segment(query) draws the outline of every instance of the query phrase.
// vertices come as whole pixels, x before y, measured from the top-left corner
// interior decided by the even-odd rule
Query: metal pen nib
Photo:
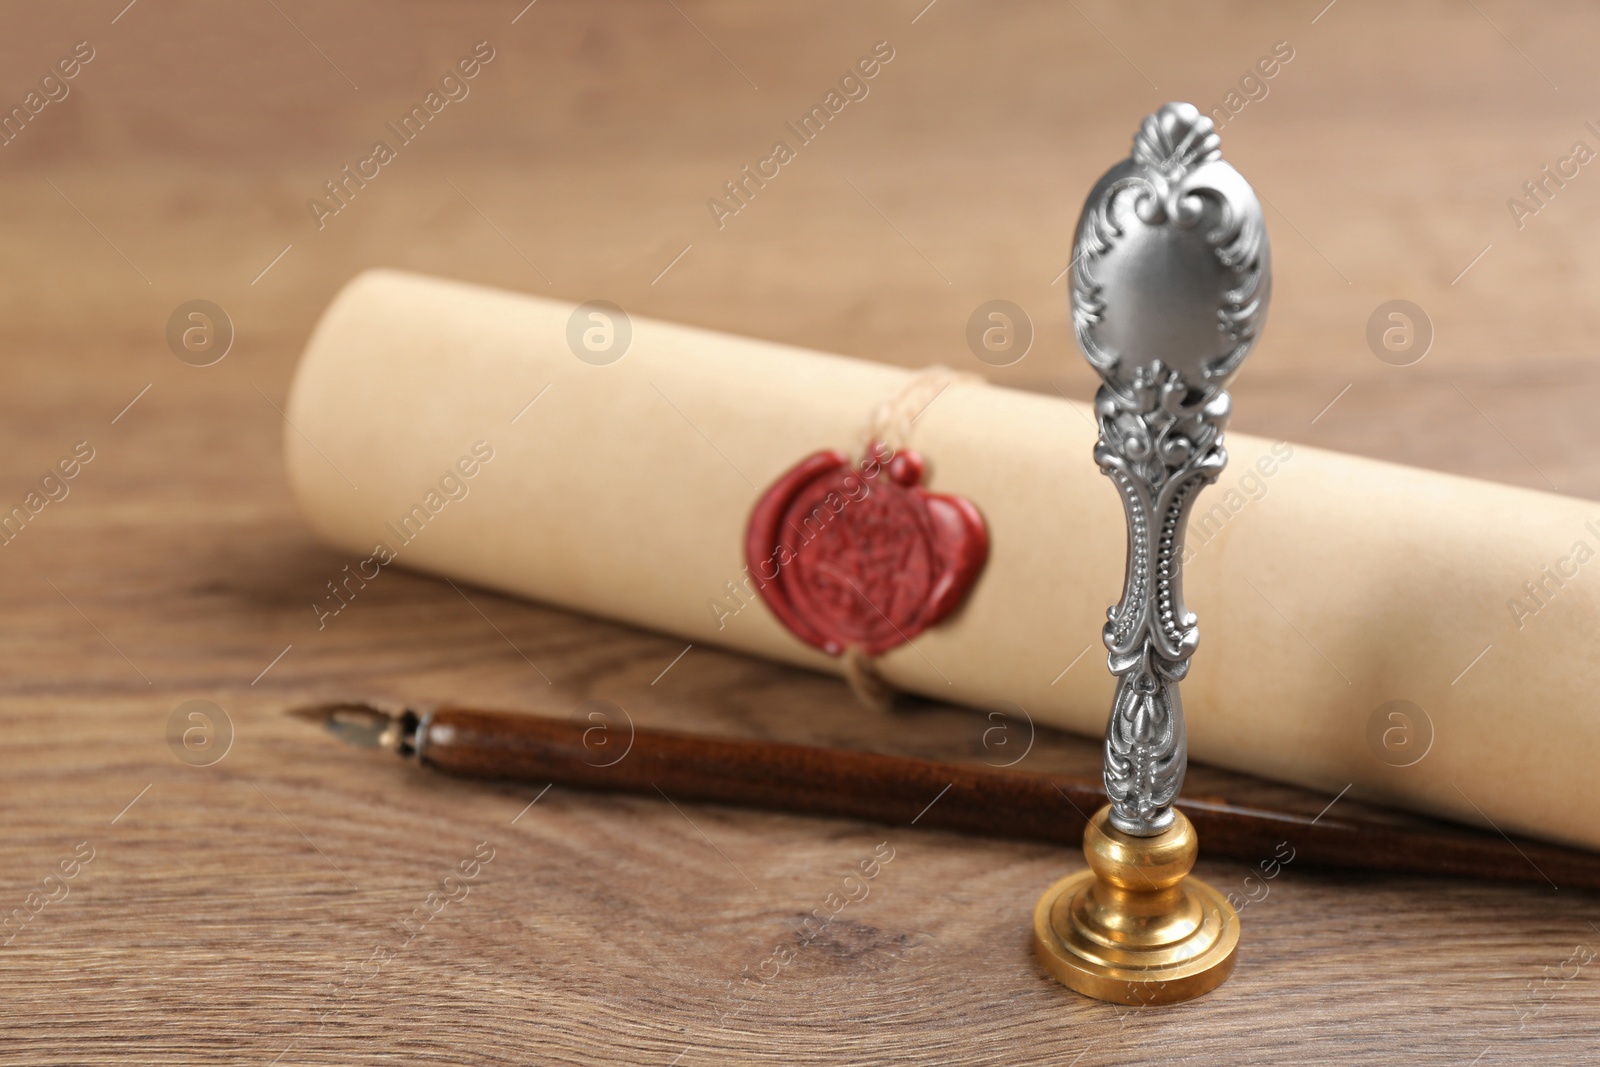
[[[405,755],[411,754],[419,716],[410,711],[391,713],[369,704],[354,702],[335,702],[290,709],[285,714],[323,726],[342,741],[356,747],[385,749]]]

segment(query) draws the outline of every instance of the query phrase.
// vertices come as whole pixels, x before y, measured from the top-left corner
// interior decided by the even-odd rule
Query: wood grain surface
[[[650,799],[462,782],[348,750],[280,712],[298,702],[351,695],[574,713],[589,699],[616,702],[639,724],[982,762],[1010,759],[1027,745],[1027,724],[919,702],[889,715],[861,710],[839,682],[470,589],[388,570],[322,630],[311,606],[346,561],[310,538],[281,476],[282,398],[307,332],[338,286],[366,265],[404,267],[908,365],[941,361],[1010,385],[1086,398],[1094,382],[1069,339],[1061,278],[1084,191],[1126,148],[1139,117],[1171,98],[1217,108],[1281,41],[1294,52],[1223,127],[1224,148],[1267,201],[1278,289],[1268,333],[1235,390],[1237,429],[1598,499],[1599,177],[1575,162],[1534,201],[1522,188],[1600,141],[1599,15],[1580,3],[1221,3],[734,2],[237,4],[101,0],[0,12],[0,109],[54,94],[0,151],[1,510],[20,504],[80,441],[94,454],[0,552],[0,917],[0,1063],[574,1063],[1551,1064],[1596,1062],[1600,900],[1571,890],[1284,870],[1250,886],[1238,972],[1216,993],[1179,1008],[1135,1011],[1076,998],[1047,979],[1031,957],[1029,915],[1039,892],[1083,860],[1063,848]],[[869,86],[720,228],[706,205],[881,40],[895,50]],[[495,58],[320,229],[306,205],[483,40]],[[1026,357],[1002,369],[979,363],[966,343],[968,317],[991,298],[1024,307],[1036,333]],[[195,298],[220,304],[235,332],[225,359],[205,368],[176,359],[165,334],[174,309]],[[1368,318],[1390,299],[1414,301],[1432,325],[1426,358],[1395,367],[1368,348]],[[1331,801],[1196,767],[1189,790],[1317,812]],[[1038,729],[1021,767],[1083,773],[1098,763],[1095,743]],[[215,704],[208,766],[168,735],[191,699]],[[1241,894],[1253,867],[1202,857],[1200,875]],[[69,80],[40,85],[81,40],[94,52]]]

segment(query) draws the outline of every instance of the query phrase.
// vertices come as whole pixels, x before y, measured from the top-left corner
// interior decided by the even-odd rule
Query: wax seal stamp
[[[1187,766],[1186,734],[1178,687],[1199,641],[1196,620],[1183,603],[1181,568],[1186,523],[1199,490],[1216,480],[1227,462],[1222,437],[1231,411],[1226,385],[1260,335],[1270,292],[1269,248],[1260,203],[1244,178],[1223,160],[1212,121],[1188,103],[1171,103],[1143,120],[1130,157],[1103,175],[1088,197],[1077,231],[1071,297],[1074,329],[1085,356],[1104,380],[1095,401],[1099,432],[1094,459],[1116,486],[1127,516],[1128,546],[1123,595],[1109,611],[1103,638],[1117,686],[1106,734],[1103,777],[1110,804],[1091,819],[1083,844],[1091,869],[1063,878],[1040,898],[1034,918],[1036,952],[1048,971],[1069,987],[1095,998],[1131,1004],[1184,1001],[1217,987],[1232,971],[1239,933],[1237,914],[1218,891],[1187,875],[1199,852],[1190,821],[1173,808]]]
[[[874,442],[859,465],[841,451],[822,451],[809,456],[779,478],[763,495],[752,513],[746,536],[746,560],[765,602],[784,625],[800,639],[837,657],[854,648],[873,657],[909,641],[947,616],[964,600],[988,557],[988,535],[982,516],[968,500],[923,489],[924,464],[919,454]]]

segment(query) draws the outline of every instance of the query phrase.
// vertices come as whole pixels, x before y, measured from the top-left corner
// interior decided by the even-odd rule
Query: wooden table
[[[1171,97],[1214,107],[1281,40],[1295,55],[1225,126],[1225,149],[1268,201],[1278,289],[1267,337],[1236,390],[1239,429],[1600,499],[1600,441],[1595,436],[1599,178],[1581,168],[1518,220],[1506,202],[1594,134],[1596,16],[1579,4],[1226,3],[1207,13],[1103,2],[746,4],[695,2],[256,5],[96,2],[6,15],[0,102],[10,108],[82,39],[95,55],[0,155],[6,384],[0,403],[0,505],[9,508],[81,440],[95,457],[1,552],[0,907],[54,896],[0,948],[0,1063],[629,1063],[1572,1064],[1596,1059],[1596,983],[1600,904],[1571,891],[1286,870],[1247,912],[1242,964],[1221,991],[1179,1008],[1134,1012],[1065,994],[1031,960],[1027,916],[1042,887],[1082,860],[1053,848],[718,808],[445,780],[344,750],[280,714],[285,705],[341,693],[568,711],[592,697],[620,702],[639,723],[980,760],[987,720],[961,709],[922,704],[884,716],[859,709],[839,682],[678,641],[402,573],[375,584],[327,631],[309,606],[344,560],[312,539],[290,500],[279,464],[283,394],[308,330],[338,285],[366,265],[400,266],[909,365],[941,361],[1015,386],[1087,397],[1094,383],[1068,336],[1062,283],[1076,211],[1095,175],[1124,153],[1138,118]],[[719,229],[706,204],[880,40],[895,53],[858,100]],[[496,54],[457,100],[319,230],[306,203],[483,39]],[[973,308],[997,297],[1027,308],[1038,334],[1026,359],[1005,369],[980,366],[963,338]],[[227,358],[202,369],[176,360],[163,335],[174,307],[200,297],[222,305],[237,331]],[[1435,332],[1426,359],[1397,368],[1367,348],[1368,317],[1391,298],[1422,306]],[[200,768],[174,757],[168,720],[192,698],[222,707],[233,736],[225,758]],[[870,888],[801,948],[797,926],[883,841],[894,854]],[[1040,732],[1028,767],[1083,771],[1098,763],[1094,742]],[[1315,798],[1196,768],[1190,788],[1320,808]],[[420,922],[445,874],[491,848],[467,894]],[[1249,868],[1209,859],[1200,874],[1232,889]]]

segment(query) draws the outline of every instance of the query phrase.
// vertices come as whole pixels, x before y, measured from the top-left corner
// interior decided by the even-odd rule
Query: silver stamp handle
[[[1169,828],[1188,762],[1180,684],[1198,643],[1197,619],[1183,603],[1182,566],[1187,518],[1202,488],[1217,479],[1228,461],[1222,440],[1232,407],[1225,387],[1259,337],[1270,295],[1270,253],[1260,204],[1249,184],[1223,159],[1212,121],[1187,103],[1171,103],[1144,119],[1131,156],[1108,171],[1091,192],[1079,223],[1073,258],[1072,308],[1075,333],[1086,357],[1104,381],[1095,398],[1099,436],[1094,458],[1118,489],[1127,518],[1127,563],[1122,597],[1108,612],[1103,638],[1117,686],[1106,734],[1104,776],[1115,828],[1149,837]]]

